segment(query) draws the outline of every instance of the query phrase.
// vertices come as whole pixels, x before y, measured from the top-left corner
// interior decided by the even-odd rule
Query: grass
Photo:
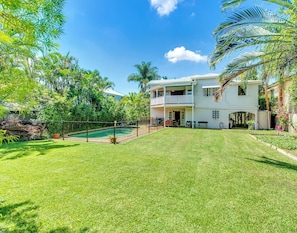
[[[296,232],[297,210],[297,163],[250,137],[247,131],[226,130],[186,129],[170,128],[135,140],[125,144],[114,145],[56,141],[39,141],[7,145],[0,148],[0,232],[9,233],[34,232],[46,233],[101,232]]]
[[[260,140],[275,146],[279,148],[283,149],[293,155],[297,156],[297,135],[286,132],[278,132],[274,130],[266,130],[262,131],[250,131],[252,135],[253,135]]]

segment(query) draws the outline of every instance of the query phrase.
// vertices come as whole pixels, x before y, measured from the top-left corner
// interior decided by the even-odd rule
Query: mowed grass
[[[135,140],[128,143],[115,145],[71,142],[67,141],[39,141],[6,145],[0,148],[0,232],[11,233],[31,232],[52,233],[85,232],[291,232],[297,232],[297,163],[272,149],[260,143],[249,136],[247,131],[170,128]]]

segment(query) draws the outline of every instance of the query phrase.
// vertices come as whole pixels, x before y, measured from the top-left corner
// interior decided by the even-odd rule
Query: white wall
[[[259,111],[258,114],[258,128],[261,129],[270,129],[271,113],[270,111]]]
[[[196,125],[198,121],[208,121],[208,128],[219,128],[221,121],[226,128],[230,127],[229,126],[229,114],[236,112],[250,112],[256,115],[258,114],[258,93],[259,83],[255,82],[247,85],[246,95],[242,96],[238,96],[238,84],[234,83],[227,87],[222,96],[222,100],[215,102],[213,96],[203,96],[203,86],[219,86],[217,82],[216,78],[202,78],[200,77],[196,79],[192,79],[197,83],[194,87],[194,94],[195,98],[194,103],[194,119],[192,119],[192,107],[185,107],[185,121],[196,121]],[[151,117],[164,118],[164,112],[163,108],[151,108]],[[212,113],[215,109],[219,111],[219,119],[213,119]],[[165,120],[167,120],[169,116],[169,112],[177,109],[173,107],[171,108],[166,108],[166,113]]]
[[[196,107],[201,108],[225,109],[253,109],[253,110],[258,108],[258,83],[248,85],[246,95],[242,96],[238,96],[238,85],[234,85],[232,84],[226,88],[227,89],[223,92],[222,99],[215,103],[213,96],[203,96],[203,86],[211,86],[218,85],[216,80],[199,80],[197,85],[195,87],[195,103]]]

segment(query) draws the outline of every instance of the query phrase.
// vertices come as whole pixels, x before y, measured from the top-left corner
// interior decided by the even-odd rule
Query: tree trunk
[[[268,86],[269,76],[270,75],[266,74],[265,85],[265,96],[266,106],[266,110],[270,111],[269,97],[268,94]]]
[[[282,113],[283,111],[283,103],[284,87],[284,80],[283,82],[284,77],[284,73],[282,72],[281,76],[278,82],[278,107],[279,113]]]

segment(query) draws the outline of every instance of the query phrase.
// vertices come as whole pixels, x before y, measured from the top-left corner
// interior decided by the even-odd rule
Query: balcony
[[[151,104],[151,106],[164,105],[164,104],[169,105],[189,105],[193,104],[192,97],[192,95],[173,95],[169,96],[165,96],[165,99],[163,95],[162,97],[151,98],[150,102]]]

